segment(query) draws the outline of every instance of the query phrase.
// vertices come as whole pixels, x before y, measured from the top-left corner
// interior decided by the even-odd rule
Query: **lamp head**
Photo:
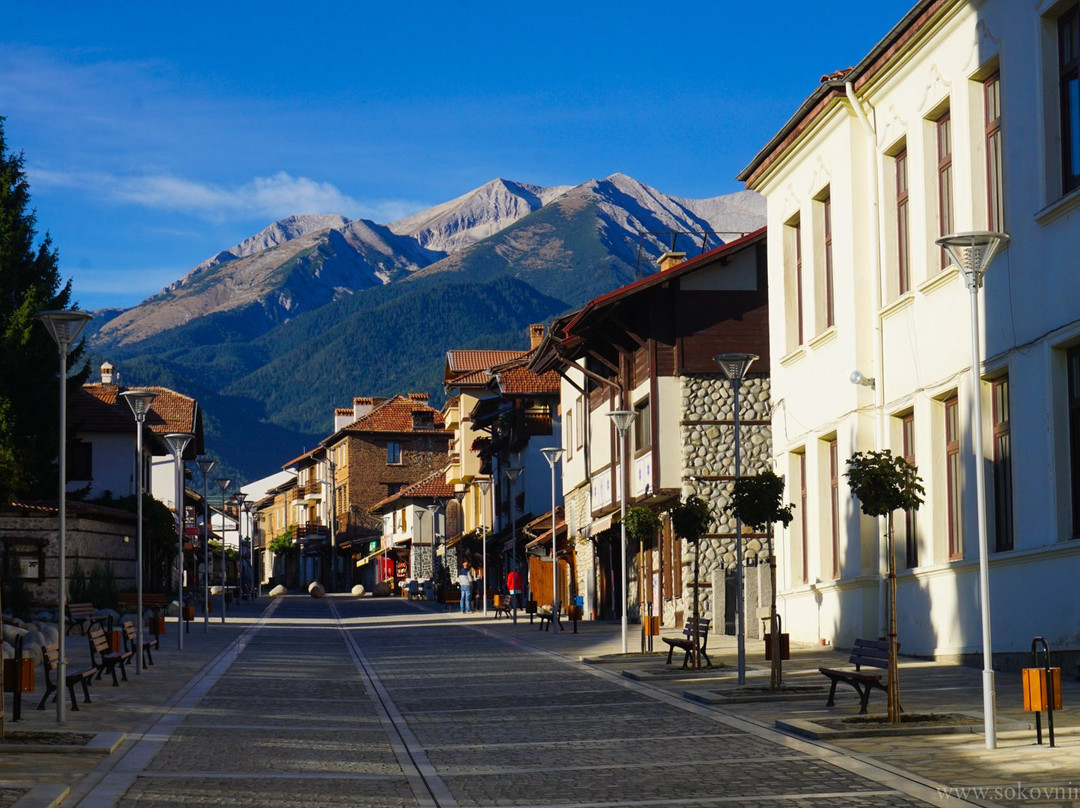
[[[875,385],[875,379],[873,378],[864,376],[860,371],[856,369],[849,375],[849,381],[854,385],[866,386],[873,388]]]
[[[756,354],[746,353],[727,353],[715,355],[713,358],[727,378],[733,382],[737,383],[742,381],[752,363],[759,358]]]
[[[620,435],[626,434],[637,415],[636,411],[622,410],[608,412],[607,415],[611,419]]]
[[[44,325],[59,347],[66,352],[78,338],[85,326],[93,318],[90,313],[78,310],[49,310],[39,312],[33,316]]]
[[[936,239],[936,243],[946,251],[953,263],[957,265],[966,278],[969,288],[980,288],[987,268],[998,251],[1009,243],[1010,238],[1006,233],[987,231],[973,231],[949,234]]]
[[[144,422],[145,418],[149,411],[152,403],[157,396],[157,393],[149,390],[136,389],[125,391],[119,395],[126,400],[136,420],[140,423]]]
[[[181,458],[185,449],[191,440],[195,438],[195,435],[191,433],[169,433],[163,437],[169,446],[171,452],[175,458]]]

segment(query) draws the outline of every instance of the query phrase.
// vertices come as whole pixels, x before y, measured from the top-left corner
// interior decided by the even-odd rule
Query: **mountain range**
[[[97,310],[88,335],[92,357],[113,362],[127,386],[161,384],[197,398],[203,407],[208,449],[239,479],[256,479],[274,471],[331,432],[333,407],[350,406],[353,397],[427,391],[436,405],[443,400],[441,376],[444,353],[451,348],[525,348],[528,324],[547,321],[639,276],[655,273],[655,257],[671,247],[693,255],[764,225],[764,199],[748,191],[701,200],[670,197],[623,174],[572,186],[545,187],[497,179],[462,196],[386,225],[337,215],[292,215],[202,262],[172,284],[133,308]]]

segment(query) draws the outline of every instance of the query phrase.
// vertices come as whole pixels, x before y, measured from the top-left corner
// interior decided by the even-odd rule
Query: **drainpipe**
[[[871,224],[872,266],[874,274],[874,339],[876,368],[874,372],[876,383],[873,388],[875,402],[875,443],[877,451],[884,449],[886,444],[884,402],[885,391],[884,358],[882,331],[883,280],[881,270],[883,264],[880,219],[881,211],[880,198],[881,188],[880,169],[876,152],[876,130],[865,113],[862,102],[857,98],[851,81],[845,81],[846,97],[865,130],[869,143],[867,153],[867,164],[871,185]],[[886,543],[884,537],[885,517],[878,517],[879,579],[879,637],[887,633],[885,608],[887,597]]]

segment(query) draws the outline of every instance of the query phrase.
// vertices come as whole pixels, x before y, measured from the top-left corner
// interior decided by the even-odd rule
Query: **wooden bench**
[[[100,625],[93,625],[87,635],[90,649],[91,663],[98,669],[96,678],[100,680],[104,672],[109,672],[113,680],[113,686],[119,686],[116,671],[118,666],[123,680],[127,682],[126,663],[133,657],[133,652],[129,650],[112,651],[107,636]]]
[[[873,689],[887,690],[887,682],[881,681],[887,676],[888,662],[888,640],[876,640],[856,639],[848,661],[855,666],[855,670],[843,670],[827,668],[819,668],[819,672],[832,680],[827,705],[834,706],[835,691],[838,683],[843,683],[852,686],[860,696],[860,715],[867,712],[870,694]],[[861,670],[862,666],[885,669],[885,673],[874,673]]]
[[[700,657],[705,659],[707,667],[713,667],[707,652],[707,642],[711,620],[699,617],[695,622],[694,618],[689,618],[685,623],[682,637],[674,638],[665,637],[661,639],[670,646],[666,664],[671,664],[674,651],[677,647],[685,652],[682,668],[687,668],[692,657],[694,649],[695,625],[698,642],[697,650]]]
[[[66,634],[70,634],[71,630],[76,626],[80,627],[84,635],[87,633],[88,627],[92,626],[96,623],[100,625],[105,618],[99,617],[95,617],[96,610],[92,603],[70,603],[65,606],[67,622]]]
[[[134,655],[136,647],[138,644],[138,633],[136,624],[128,620],[122,622],[122,628],[125,650]],[[148,636],[144,630],[142,649],[143,649],[144,661],[146,665],[154,665],[151,650],[159,648],[159,642],[157,638],[152,636]]]
[[[514,598],[514,595],[496,594],[493,599],[495,619],[499,619],[500,615],[504,616],[509,619],[515,618],[511,611],[511,604]]]
[[[555,631],[564,630],[561,622],[559,613],[561,602],[555,600],[554,608],[545,606],[538,607],[536,615],[539,619],[539,631],[543,631],[547,630],[553,625]]]
[[[37,708],[39,711],[44,709],[50,695],[57,694],[53,698],[59,697],[57,684],[59,657],[59,644],[51,644],[43,647],[42,652],[45,687],[45,692]],[[75,692],[75,685],[81,683],[84,695],[84,703],[90,704],[89,685],[93,678],[98,672],[96,667],[91,666],[86,668],[68,669],[65,675],[65,685],[69,692],[72,712],[79,710]]]

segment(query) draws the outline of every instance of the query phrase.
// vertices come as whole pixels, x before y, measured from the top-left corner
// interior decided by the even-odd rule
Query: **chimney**
[[[336,432],[355,420],[353,410],[348,408],[336,408],[334,414],[334,431]]]
[[[427,402],[429,399],[429,394],[425,392],[418,393],[408,393],[408,399],[412,401],[421,402]]]
[[[100,366],[101,376],[101,383],[104,385],[113,385],[114,370],[114,366],[107,360]]]
[[[374,399],[370,397],[354,397],[352,410],[353,420],[358,419],[371,412],[374,407]]]
[[[660,272],[666,272],[684,261],[686,256],[686,252],[676,251],[667,251],[656,260],[660,267]]]
[[[543,324],[533,324],[529,326],[530,350],[535,350],[541,343],[544,337],[545,329]]]

